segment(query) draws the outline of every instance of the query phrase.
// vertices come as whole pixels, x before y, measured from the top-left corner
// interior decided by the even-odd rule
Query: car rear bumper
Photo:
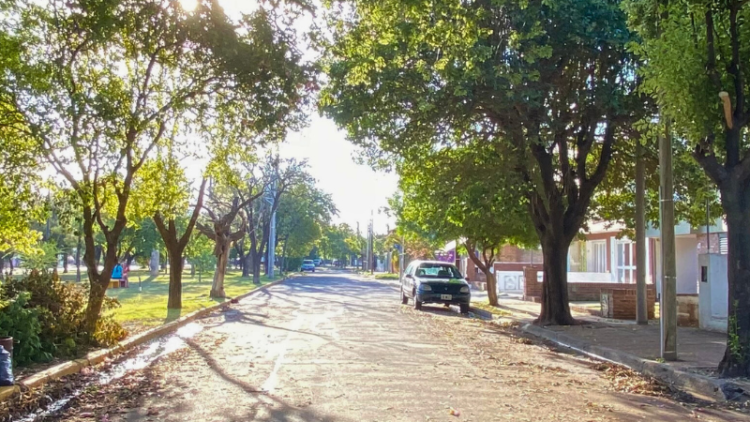
[[[314,272],[315,270],[316,269],[311,267],[309,268],[302,267],[304,268],[301,268],[301,270],[302,272],[307,271]]]
[[[416,296],[416,300],[423,303],[457,304],[470,304],[470,293],[465,293],[451,294],[451,299],[449,300],[442,299],[442,297],[440,297],[446,293],[420,292],[418,292]]]

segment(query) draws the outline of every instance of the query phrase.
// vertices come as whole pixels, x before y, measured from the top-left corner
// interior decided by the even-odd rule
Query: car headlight
[[[430,285],[422,284],[421,286],[420,284],[420,289],[423,291],[430,291],[432,290]]]
[[[463,293],[469,293],[470,291],[469,287],[467,286],[463,286],[462,288],[461,286],[460,292]]]

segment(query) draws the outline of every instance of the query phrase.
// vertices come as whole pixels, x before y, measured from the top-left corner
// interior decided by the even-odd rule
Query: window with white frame
[[[587,272],[592,272],[603,273],[607,272],[606,268],[607,260],[607,255],[606,240],[593,240],[586,242],[586,268]]]
[[[616,260],[617,282],[622,283],[635,283],[635,274],[634,243],[628,239],[616,240]]]

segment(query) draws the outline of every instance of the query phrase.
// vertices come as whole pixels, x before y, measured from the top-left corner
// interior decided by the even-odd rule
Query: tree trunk
[[[169,269],[170,275],[169,284],[168,309],[182,309],[182,304],[181,300],[182,286],[181,280],[182,274],[183,262],[181,258],[182,254],[179,244],[174,243],[165,244],[169,255],[170,264]]]
[[[68,273],[68,258],[67,260],[68,255],[67,252],[62,254],[63,258],[63,273]]]
[[[150,268],[150,276],[153,277],[157,277],[159,273],[160,262],[160,255],[158,251],[154,250],[152,250],[150,262],[149,266]]]
[[[250,277],[251,273],[253,260],[252,257],[252,251],[253,250],[249,251],[247,255],[246,255],[241,258],[242,264],[242,277]]]
[[[79,230],[78,240],[77,238],[76,255],[75,259],[76,263],[76,280],[77,282],[81,282],[81,254],[80,252],[82,248],[82,241],[81,236]]]
[[[721,190],[722,203],[726,216],[728,231],[728,331],[727,348],[718,369],[722,377],[745,377],[750,376],[750,305],[750,248],[750,188],[741,182],[727,181],[728,186]]]
[[[261,284],[260,283],[261,265],[261,261],[260,259],[256,259],[254,260],[253,261],[253,283],[257,285]]]
[[[570,312],[567,282],[567,255],[570,242],[565,240],[564,236],[554,236],[548,233],[542,241],[542,245],[544,261],[543,266],[544,272],[542,294],[542,309],[538,321],[540,325],[571,325],[575,323]]]
[[[107,235],[106,253],[101,254],[104,260],[103,268],[101,272],[98,271],[96,259],[96,247],[94,243],[94,234],[93,229],[94,219],[92,210],[84,208],[84,241],[85,247],[84,260],[86,263],[88,276],[90,284],[89,289],[89,297],[85,314],[85,327],[89,337],[92,338],[96,330],[96,325],[100,317],[102,307],[107,288],[111,279],[112,272],[117,262],[117,242],[121,233],[123,225],[118,229],[119,224],[116,223],[115,228]]]
[[[281,270],[282,274],[286,273],[287,269],[286,268],[286,253],[288,238],[284,238],[284,245],[282,249],[281,264]]]
[[[484,275],[485,273],[487,288],[488,300],[490,305],[496,307],[500,304],[498,303],[497,284],[495,274],[489,271],[489,267],[483,270]]]
[[[14,254],[11,254],[8,259],[9,263],[9,275],[13,275],[14,268],[13,255]]]
[[[196,274],[196,270],[195,265],[193,262],[190,262],[191,270],[191,278],[194,278]]]
[[[220,246],[217,258],[217,267],[214,275],[212,287],[210,291],[210,297],[215,299],[218,298],[225,298],[226,294],[224,288],[224,278],[228,264],[229,252],[229,244],[227,243]]]
[[[5,259],[4,257],[0,257],[0,279],[4,278]]]

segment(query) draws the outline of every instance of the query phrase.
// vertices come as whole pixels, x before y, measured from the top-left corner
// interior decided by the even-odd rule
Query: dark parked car
[[[404,272],[401,282],[401,296],[402,304],[407,304],[409,299],[413,299],[415,309],[420,310],[423,303],[435,303],[448,305],[455,304],[459,305],[461,313],[468,313],[470,304],[470,289],[468,284],[454,265],[445,262],[433,261],[416,261],[411,263]]]

